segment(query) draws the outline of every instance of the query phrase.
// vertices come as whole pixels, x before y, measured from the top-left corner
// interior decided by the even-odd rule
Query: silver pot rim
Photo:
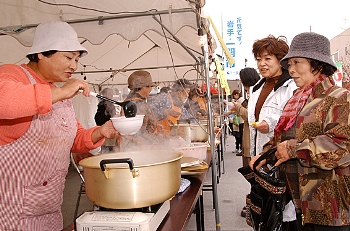
[[[133,159],[131,155],[136,154],[148,155],[143,153],[146,151],[133,151],[131,152],[120,152],[101,154],[86,158],[80,161],[79,164],[80,165],[87,168],[94,169],[100,169],[100,165],[99,164],[101,159],[114,159],[125,158],[129,158]],[[168,152],[178,153],[177,157],[172,158],[168,160],[157,162],[144,164],[140,164],[134,163],[134,168],[143,168],[147,167],[160,165],[169,163],[174,162],[180,159],[185,155],[179,151],[171,150],[167,149],[167,150],[163,149],[165,150],[146,150],[149,151],[163,152],[170,153]],[[117,165],[117,164],[114,164],[113,168],[109,166],[108,169],[123,169],[130,168],[127,166],[122,166],[119,164],[121,166],[114,166]],[[118,154],[124,156],[118,156]],[[90,163],[90,162],[95,162],[91,164]]]

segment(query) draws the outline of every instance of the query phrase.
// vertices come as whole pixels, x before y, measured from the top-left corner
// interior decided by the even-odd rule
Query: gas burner
[[[98,211],[86,212],[76,219],[76,231],[97,230],[104,230],[104,228],[108,228],[108,230],[122,230],[143,231],[156,230],[160,224],[167,214],[170,209],[170,201],[168,200],[163,203],[157,205],[151,206],[144,208],[125,210],[120,210],[101,208]],[[147,212],[144,212],[145,208]]]
[[[160,203],[155,205],[139,208],[125,209],[116,209],[100,207],[97,207],[93,210],[98,211],[114,211],[123,212],[121,211],[128,212],[134,212],[151,213],[155,213],[161,208],[164,203]]]

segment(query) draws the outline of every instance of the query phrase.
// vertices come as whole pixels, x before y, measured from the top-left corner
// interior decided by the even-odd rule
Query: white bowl
[[[134,117],[127,118],[124,116],[111,118],[114,128],[122,135],[133,135],[137,133],[140,129],[143,123],[143,121],[144,115],[137,115]]]
[[[207,156],[207,152],[208,144],[204,142],[194,142],[189,146],[173,147],[173,150],[176,150],[182,152],[184,155],[184,157],[193,157],[197,158],[201,160],[206,160]]]

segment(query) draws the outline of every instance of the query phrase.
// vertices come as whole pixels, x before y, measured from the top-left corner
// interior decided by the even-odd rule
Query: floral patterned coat
[[[322,82],[315,86],[311,94],[304,107],[300,112],[293,127],[286,132],[276,134],[264,147],[264,151],[284,140],[288,140],[288,152],[291,159],[283,163],[280,168],[285,170],[288,188],[293,200],[297,213],[302,213],[303,223],[309,223],[328,226],[341,226],[350,225],[350,115],[350,92],[346,89],[335,86],[330,76]]]

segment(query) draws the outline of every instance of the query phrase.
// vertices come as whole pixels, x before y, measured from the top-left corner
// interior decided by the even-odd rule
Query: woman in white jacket
[[[272,137],[274,128],[277,123],[280,116],[286,103],[293,94],[293,92],[296,88],[294,81],[290,78],[286,79],[289,75],[284,70],[281,78],[284,79],[270,92],[262,106],[259,114],[259,118],[255,118],[255,107],[264,84],[264,78],[260,81],[252,88],[250,88],[250,99],[248,105],[248,120],[250,124],[250,131],[251,147],[250,151],[252,156],[259,154],[262,150],[264,144],[269,141],[270,137]]]
[[[293,92],[296,88],[296,86],[288,71],[283,69],[280,64],[280,59],[284,57],[287,53],[289,48],[283,37],[276,38],[271,35],[266,38],[256,41],[253,45],[253,53],[256,60],[259,71],[262,77],[263,77],[254,87],[250,88],[250,97],[248,105],[248,120],[250,124],[251,156],[254,156],[260,153],[264,144],[273,136],[273,131],[275,127],[286,103],[293,94]]]
[[[282,113],[284,106],[291,97],[296,87],[295,83],[289,74],[287,70],[283,69],[279,61],[288,53],[289,47],[284,36],[276,38],[271,35],[267,37],[254,42],[252,51],[257,62],[257,65],[260,73],[263,78],[255,85],[250,90],[250,97],[248,105],[248,120],[250,124],[251,157],[262,153],[263,145],[268,142],[273,135],[274,129]],[[295,224],[296,217],[294,205],[291,202],[285,206],[283,213],[283,230],[287,229]]]

